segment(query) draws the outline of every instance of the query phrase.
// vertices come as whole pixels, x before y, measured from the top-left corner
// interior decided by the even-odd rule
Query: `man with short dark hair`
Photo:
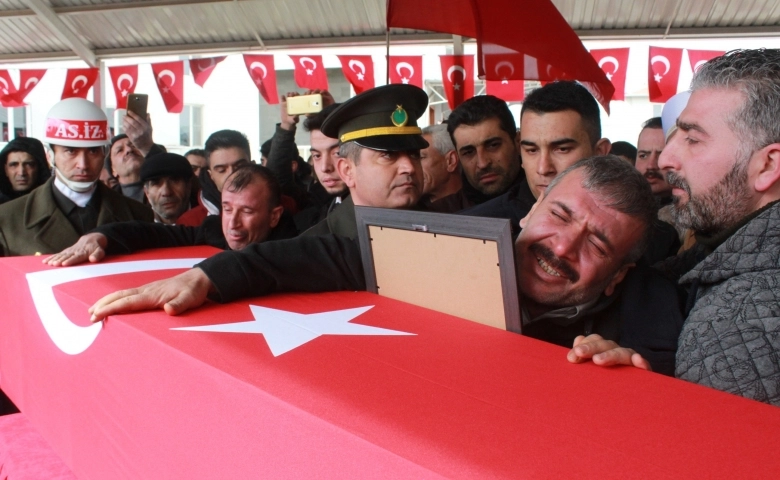
[[[629,142],[623,141],[612,142],[609,153],[617,156],[625,160],[633,166],[635,166],[636,162],[637,152],[637,148]]]
[[[144,161],[144,156],[134,145],[126,134],[120,134],[112,137],[109,149],[109,156],[112,174],[117,179],[119,187],[119,191],[125,196],[140,202],[144,202],[144,197],[143,184],[140,177],[140,173],[141,167]]]
[[[253,243],[291,238],[297,234],[290,218],[283,213],[279,185],[267,169],[259,165],[253,164],[239,168],[228,177],[224,185],[222,211],[220,215],[209,216],[199,227],[175,225],[145,224],[138,222],[122,222],[100,227],[79,239],[75,244],[60,252],[45,259],[45,263],[55,266],[69,266],[87,262],[99,262],[107,255],[132,253],[143,249],[184,246],[208,245],[225,250],[239,250]]]
[[[659,201],[662,206],[671,203],[671,191],[672,187],[666,181],[659,167],[659,158],[666,142],[664,136],[661,117],[652,117],[643,124],[638,139],[637,148],[636,167],[650,183],[653,193]]]
[[[749,398],[780,406],[780,199],[780,66],[780,49],[760,49],[756,50],[736,50],[711,60],[699,69],[692,80],[690,99],[677,120],[677,131],[672,133],[661,155],[659,164],[672,188],[673,210],[678,222],[694,230],[698,241],[695,246],[661,265],[662,269],[688,290],[687,318],[680,335],[675,374],[679,378]],[[592,358],[599,365],[625,364],[647,368],[643,355],[595,336],[579,339],[568,355],[570,361],[577,362]]]
[[[199,177],[201,170],[208,169],[208,164],[207,155],[204,149],[191,149],[184,154],[184,156],[188,161],[192,167],[193,173],[196,178]]]
[[[0,204],[27,194],[50,178],[50,170],[43,145],[39,140],[29,137],[20,137],[10,141],[0,152],[0,194]]]
[[[466,208],[483,203],[504,193],[523,178],[520,159],[518,152],[518,136],[515,121],[505,101],[491,95],[480,95],[467,100],[452,111],[447,120],[447,127],[458,154],[464,178],[460,203],[454,207]]]
[[[179,217],[189,208],[189,201],[193,175],[191,166],[185,157],[170,153],[164,153],[151,156],[141,166],[140,177],[146,197],[155,215],[155,221],[167,225],[174,225]]]
[[[199,205],[186,212],[179,218],[178,223],[182,225],[199,226],[208,215],[218,215],[220,211],[222,186],[226,178],[233,173],[236,169],[251,164],[251,158],[249,142],[243,133],[233,130],[221,130],[211,134],[206,141],[204,150],[207,158],[208,168],[202,171],[198,178],[201,189],[198,199]]]

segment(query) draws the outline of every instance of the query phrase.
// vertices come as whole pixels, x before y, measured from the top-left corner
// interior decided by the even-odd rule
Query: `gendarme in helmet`
[[[54,153],[54,168],[57,179],[75,192],[86,192],[92,189],[99,178],[109,137],[107,117],[99,107],[86,99],[70,98],[59,102],[52,107],[46,118],[45,141],[49,143]]]

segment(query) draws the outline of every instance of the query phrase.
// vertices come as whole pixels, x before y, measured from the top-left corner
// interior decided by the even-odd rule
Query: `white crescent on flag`
[[[187,258],[185,259],[167,259],[111,263],[96,265],[57,268],[27,274],[26,279],[36,310],[45,330],[55,345],[66,354],[77,355],[89,348],[101,330],[102,322],[85,327],[74,324],[63,311],[56,299],[53,288],[58,285],[91,278],[135,272],[190,268],[204,258]]]
[[[409,73],[408,77],[404,78],[412,78],[414,75],[415,71],[412,65],[407,62],[399,62],[396,66],[396,71],[398,75],[404,77],[403,72],[402,74],[402,70],[406,69]]]
[[[160,72],[157,77],[158,84],[161,84],[161,79],[164,77],[170,77],[171,81],[170,85],[168,85],[168,87],[172,87],[175,83],[176,79],[175,75],[169,70],[165,69]]]
[[[507,77],[511,77],[515,72],[515,68],[513,64],[511,62],[507,61],[502,61],[497,63],[494,70],[496,74],[496,75],[500,75],[500,71],[501,67],[507,67],[511,70],[510,71],[509,75],[504,77],[505,80]]]
[[[8,91],[9,87],[8,83],[5,79],[5,78],[0,77],[0,82],[2,82],[4,86],[3,91],[4,94],[8,94],[10,92]]]
[[[77,75],[74,79],[71,84],[71,88],[72,88],[74,93],[77,93],[81,87],[85,86],[88,82],[88,80],[85,76],[81,75]],[[79,81],[83,82],[80,87],[76,87],[76,85]]]
[[[33,88],[29,85],[32,83],[33,87],[39,82],[39,79],[35,77],[31,77],[25,82],[24,87],[26,89]]]
[[[700,60],[695,64],[693,70],[695,74],[708,60]]]
[[[657,55],[652,57],[650,61],[651,65],[653,65],[658,62],[662,63],[665,67],[665,71],[659,75],[663,76],[665,75],[669,72],[670,68],[670,63],[668,59],[664,56],[662,55]]]
[[[614,68],[612,72],[608,72],[614,75],[619,69],[619,63],[617,59],[615,57],[611,56],[606,56],[598,62],[598,66],[603,69],[605,64],[610,63],[614,65]]]
[[[117,81],[117,88],[122,89],[122,84],[123,80],[127,80],[128,84],[127,89],[128,87],[128,89],[132,87],[134,83],[132,76],[128,74],[124,73],[119,76],[119,77]]]
[[[212,58],[202,59],[197,60],[195,63],[196,66],[199,71],[204,71],[214,66],[216,63],[213,57]],[[202,66],[204,61],[208,63],[204,66]]]
[[[250,70],[252,70],[256,68],[258,68],[263,71],[262,72],[262,79],[265,79],[267,75],[267,69],[265,65],[263,63],[255,61],[250,64]]]
[[[317,68],[317,63],[312,59],[308,57],[303,57],[299,59],[299,62],[302,67],[307,68],[306,65],[307,62],[311,63],[311,69],[314,70]]]
[[[466,71],[464,67],[457,65],[452,65],[447,71],[447,76],[448,80],[453,81],[452,78],[452,74],[456,71],[462,72],[461,73],[464,81],[466,77]]]
[[[352,59],[348,63],[348,68],[351,70],[356,73],[365,74],[365,66],[361,61]],[[356,65],[360,70],[360,71],[355,70]]]

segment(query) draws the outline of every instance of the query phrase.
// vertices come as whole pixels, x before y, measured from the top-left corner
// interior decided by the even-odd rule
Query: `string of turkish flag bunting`
[[[650,46],[648,58],[648,94],[651,102],[664,103],[676,93],[682,62],[683,49]],[[441,55],[440,59],[443,88],[450,108],[454,108],[465,100],[474,96],[474,57],[469,55]],[[184,104],[184,61],[151,64],[157,87],[168,112],[181,114]],[[24,100],[38,84],[48,70],[42,69],[19,70],[19,86],[15,84],[7,70],[0,70],[0,105],[7,107],[25,107]],[[274,55],[256,55],[244,54],[243,58],[250,78],[268,104],[279,104]],[[625,100],[625,85],[630,48],[609,49],[594,49],[589,52],[615,88],[613,100]],[[321,55],[289,55],[294,64],[294,76],[297,86],[303,89],[328,89],[328,77]],[[371,55],[338,55],[343,73],[357,94],[375,86],[374,65]],[[514,65],[507,61],[499,61],[492,67],[503,79],[485,81],[486,93],[510,102],[524,100],[524,80],[514,80]],[[423,67],[422,56],[390,56],[388,64],[390,83],[423,86]],[[134,92],[138,79],[138,65],[108,67],[118,109],[126,108],[128,95]],[[84,99],[99,77],[99,69],[95,68],[68,69],[61,98],[79,97]],[[188,60],[195,84],[203,87],[224,56]],[[687,49],[691,68],[695,72],[707,61],[725,52],[719,51]]]

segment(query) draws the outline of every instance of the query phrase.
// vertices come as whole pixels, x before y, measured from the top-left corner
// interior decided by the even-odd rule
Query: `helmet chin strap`
[[[85,193],[92,189],[98,180],[90,182],[78,182],[72,181],[66,178],[58,169],[55,164],[53,168],[58,179],[66,185],[70,189],[78,193]]]

